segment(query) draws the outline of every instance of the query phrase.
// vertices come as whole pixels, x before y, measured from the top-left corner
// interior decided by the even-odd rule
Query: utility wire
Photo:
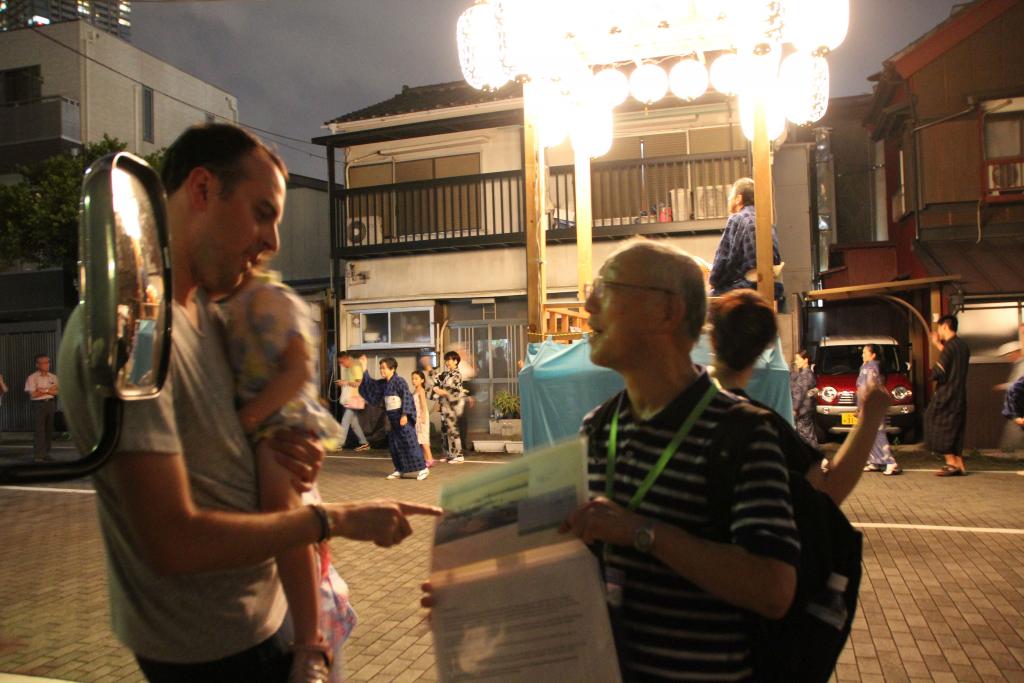
[[[122,77],[131,82],[150,89],[166,98],[194,109],[205,114],[278,139],[292,141],[302,144],[313,145],[308,141],[275,132],[239,121],[235,121],[217,113],[209,111],[166,92],[152,87],[135,78],[124,73],[82,52],[76,48],[66,44],[32,26],[31,30],[40,36],[87,60],[96,64]],[[310,157],[327,161],[326,156],[298,148],[282,142],[275,143]]]

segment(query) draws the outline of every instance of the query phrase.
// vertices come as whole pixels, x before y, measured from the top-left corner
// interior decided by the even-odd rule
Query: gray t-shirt
[[[214,660],[246,650],[274,634],[283,622],[287,607],[273,560],[240,569],[161,577],[141,558],[132,528],[119,500],[109,466],[94,476],[100,522],[107,549],[113,631],[134,653],[161,662],[190,663]],[[248,512],[259,511],[256,463],[234,409],[234,380],[226,359],[220,321],[200,296],[198,330],[181,307],[174,304],[171,367],[161,395],[153,400],[125,402],[123,424],[115,458],[126,452],[184,453],[193,500],[199,508]]]

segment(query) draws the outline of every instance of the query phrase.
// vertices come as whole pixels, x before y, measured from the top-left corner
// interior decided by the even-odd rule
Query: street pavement
[[[1024,467],[1019,461],[994,461],[978,467],[967,478],[934,478],[934,463],[908,454],[902,461],[909,472],[896,478],[867,473],[845,509],[865,534],[864,574],[859,609],[851,640],[838,665],[835,681],[1024,681],[1024,477],[1013,471]],[[109,628],[103,551],[95,514],[95,501],[88,480],[26,488],[0,488],[0,683],[4,683],[4,673],[82,682],[143,680],[130,654],[114,640]],[[419,585],[427,573],[432,520],[414,519],[414,535],[395,549],[338,540],[330,542],[335,565],[349,583],[360,621],[345,648],[345,665],[350,681],[435,681],[433,646],[426,611],[419,607]],[[383,479],[392,468],[385,452],[330,456],[319,481],[326,500],[337,501],[384,496],[436,503],[441,485],[463,473],[496,466],[511,456],[472,454],[464,466],[438,464],[426,481]],[[27,459],[27,451],[9,442],[0,444],[0,459]],[[70,451],[58,445],[55,458],[70,457]]]

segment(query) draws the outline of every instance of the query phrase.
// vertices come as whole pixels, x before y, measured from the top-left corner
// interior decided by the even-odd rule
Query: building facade
[[[0,5],[0,32],[30,26],[42,26],[60,22],[81,20],[86,21],[100,29],[125,40],[131,40],[131,0],[1,0]]]
[[[344,163],[343,190],[332,193],[330,204],[339,347],[366,352],[372,364],[383,356],[396,356],[402,376],[408,376],[423,350],[457,350],[477,401],[470,415],[470,430],[486,430],[494,395],[518,392],[516,376],[526,350],[526,281],[523,114],[522,90],[515,83],[487,94],[459,82],[404,89],[393,98],[328,122],[331,133],[315,141],[327,146],[329,170],[336,159]],[[727,194],[734,179],[751,175],[750,149],[741,132],[735,103],[710,93],[690,104],[672,98],[648,108],[622,106],[616,113],[614,142],[608,154],[591,161],[594,273],[621,239],[638,234],[670,241],[710,264],[728,215]],[[546,301],[550,304],[578,304],[574,159],[568,142],[546,150]],[[776,149],[776,225],[787,264],[783,275],[788,291],[809,290],[813,275],[810,259],[811,227],[808,161],[812,145],[800,144]],[[779,201],[780,193],[799,201]]]
[[[961,335],[972,349],[970,414],[967,447],[995,447],[1004,424],[998,410],[1002,395],[991,387],[1006,381],[1010,362],[1019,352],[1018,327],[1024,318],[1024,283],[1019,266],[1024,260],[1024,52],[1018,48],[1019,28],[1024,25],[1024,3],[1020,0],[980,0],[955,9],[950,17],[883,63],[866,121],[874,142],[879,219],[896,250],[896,272],[914,277],[958,274],[963,281],[946,296],[929,303],[933,320],[943,312],[958,313]],[[927,339],[917,342],[927,348]]]
[[[87,22],[71,21],[0,32],[0,173],[8,172],[16,165],[34,162],[55,153],[100,140],[106,135],[126,142],[128,151],[144,156],[167,146],[189,125],[215,120],[238,121],[237,99],[226,91],[190,75]]]

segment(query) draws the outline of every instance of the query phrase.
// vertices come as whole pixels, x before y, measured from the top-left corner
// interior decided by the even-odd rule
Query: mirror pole
[[[121,423],[122,403],[118,398],[108,398],[104,400],[103,427],[99,443],[85,458],[65,463],[31,463],[0,466],[0,485],[63,481],[87,476],[97,470],[108,460],[118,442]]]

